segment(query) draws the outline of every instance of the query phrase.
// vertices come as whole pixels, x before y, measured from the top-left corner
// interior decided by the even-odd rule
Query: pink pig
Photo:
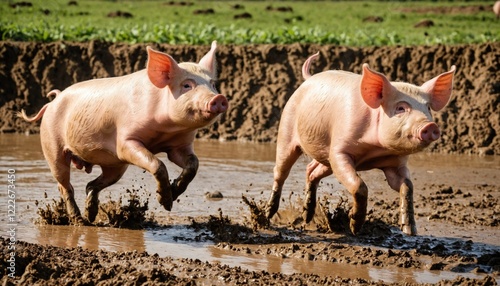
[[[125,172],[129,164],[133,164],[151,173],[156,178],[158,199],[165,209],[170,211],[174,200],[185,191],[188,185],[196,175],[198,167],[198,159],[193,150],[193,143],[197,130],[214,122],[219,115],[228,109],[228,100],[217,91],[214,84],[217,75],[215,54],[216,42],[214,41],[209,52],[197,63],[178,63],[169,55],[147,48],[148,57],[147,68],[129,75],[118,77],[91,80],[75,84],[61,92],[57,90],[51,91],[48,95],[57,95],[53,101],[47,104],[32,118],[28,118],[23,110],[20,116],[31,122],[43,118],[40,129],[41,142],[44,155],[57,182],[60,193],[65,201],[68,214],[74,224],[80,224],[84,222],[74,198],[74,190],[70,182],[70,169],[71,161],[79,169],[85,168],[86,173],[91,173],[93,164],[101,166],[102,174],[86,186],[87,197],[86,202],[85,215],[90,222],[94,221],[98,211],[98,195],[101,190],[117,182]],[[171,183],[164,163],[154,155],[161,152],[167,153],[168,159],[183,169],[182,173]]]
[[[391,82],[383,75],[370,69],[367,64],[363,65],[363,75],[342,71],[327,71],[311,76],[308,71],[311,61],[318,56],[318,52],[304,63],[302,70],[305,81],[293,94],[284,108],[280,122],[277,143],[276,164],[274,168],[274,182],[271,197],[266,206],[266,214],[269,219],[277,212],[283,185],[293,165],[303,152],[312,158],[306,169],[306,196],[303,215],[306,222],[310,222],[314,215],[316,203],[316,190],[321,179],[333,173],[352,195],[354,202],[349,214],[351,232],[357,234],[366,220],[368,188],[357,172],[377,168],[383,171],[390,187],[400,192],[400,224],[403,232],[410,235],[416,235],[413,201],[413,187],[407,165],[409,154],[419,152],[440,137],[440,130],[432,120],[430,109],[437,111],[445,107],[451,96],[455,66],[448,72],[442,74],[426,82],[420,87],[407,83]]]

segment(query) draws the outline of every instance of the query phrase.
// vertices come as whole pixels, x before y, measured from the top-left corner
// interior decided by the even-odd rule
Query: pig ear
[[[446,106],[450,99],[453,85],[453,78],[456,68],[454,64],[449,71],[441,74],[434,78],[424,83],[421,88],[424,92],[429,93],[431,97],[430,102],[430,106],[432,110],[436,111],[440,110]]]
[[[199,65],[201,66],[210,72],[213,78],[216,78],[217,76],[216,64],[215,51],[217,46],[216,41],[212,41],[211,48],[209,52],[199,61]]]
[[[167,54],[154,50],[148,46],[147,49],[148,56],[147,69],[147,73],[150,80],[155,86],[159,88],[163,88],[170,83],[174,73],[178,69],[178,65],[176,61],[172,57]]]
[[[382,101],[384,88],[388,88],[392,86],[391,85],[387,78],[383,74],[373,71],[369,68],[368,64],[364,63],[363,66],[363,70],[361,83],[360,88],[362,97],[366,104],[372,108],[378,108]]]

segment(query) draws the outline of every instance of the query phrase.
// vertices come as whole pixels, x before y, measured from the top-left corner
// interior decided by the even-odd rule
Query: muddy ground
[[[109,202],[104,204],[99,215],[109,217],[108,223],[104,224],[125,227],[166,228],[173,223],[186,223],[201,233],[196,237],[182,237],[181,240],[208,240],[217,242],[216,247],[246,255],[276,256],[282,259],[295,259],[301,261],[323,261],[331,264],[333,270],[338,264],[360,265],[378,267],[397,267],[412,270],[442,270],[465,274],[470,273],[479,274],[481,278],[458,277],[451,280],[441,280],[436,285],[496,285],[500,274],[500,247],[491,247],[464,237],[460,239],[450,239],[443,235],[408,237],[397,230],[398,202],[380,193],[374,194],[370,200],[373,207],[359,236],[349,234],[346,213],[349,207],[347,198],[334,204],[328,202],[323,198],[312,223],[305,225],[296,219],[300,211],[300,198],[291,198],[272,222],[269,229],[252,228],[257,224],[251,217],[249,208],[246,222],[240,222],[221,213],[215,216],[190,218],[184,217],[175,218],[171,221],[162,221],[143,215],[148,203],[140,201],[133,193],[128,198],[129,204],[124,205],[119,202]],[[391,283],[346,277],[341,275],[322,275],[298,273],[291,275],[263,271],[257,272],[194,259],[176,259],[140,252],[114,252],[45,246],[18,241],[16,245],[16,277],[12,279],[6,276],[9,255],[7,239],[2,237],[3,285],[97,285],[223,285],[244,285],[249,284],[272,285],[427,285],[407,282]],[[428,222],[452,224],[459,229],[489,228],[498,235],[500,228],[498,199],[500,195],[499,185],[477,184],[471,189],[463,189],[430,183],[416,198],[417,218],[425,218]],[[40,221],[66,224],[65,219],[53,220],[66,216],[57,201],[50,205],[39,208]],[[117,219],[127,224],[126,217],[134,217],[134,225],[116,224]],[[249,204],[259,206],[263,203],[250,200]]]
[[[368,218],[361,232],[355,237],[349,231],[347,215],[352,199],[341,193],[328,193],[335,183],[321,183],[319,203],[313,222],[305,225],[301,220],[302,194],[299,189],[303,182],[293,182],[287,191],[277,215],[272,219],[268,228],[263,228],[252,212],[252,206],[260,210],[269,194],[263,191],[262,196],[242,203],[243,216],[227,216],[221,211],[216,215],[178,216],[157,216],[148,214],[148,196],[139,196],[140,190],[129,190],[116,201],[103,199],[97,221],[99,226],[104,226],[166,230],[175,225],[185,225],[196,231],[196,235],[177,237],[177,241],[213,241],[216,248],[243,256],[252,255],[266,259],[271,256],[283,260],[292,260],[298,263],[321,262],[331,266],[331,274],[318,274],[302,273],[286,274],[279,272],[255,271],[208,262],[201,259],[177,259],[139,251],[117,252],[68,247],[64,248],[16,241],[16,274],[14,279],[8,277],[9,240],[1,238],[3,285],[79,285],[221,285],[225,284],[236,285],[258,284],[265,285],[430,285],[404,280],[392,283],[355,278],[337,270],[343,265],[383,269],[400,269],[409,273],[427,270],[444,271],[457,274],[453,279],[440,279],[436,285],[497,285],[500,278],[500,246],[497,239],[500,232],[500,180],[499,165],[492,168],[462,168],[448,168],[434,172],[432,167],[417,166],[414,170],[416,192],[415,203],[418,236],[410,237],[402,234],[398,227],[399,203],[397,193],[389,191],[381,179],[375,185],[369,175],[362,175],[371,182]],[[38,223],[68,224],[62,201],[47,201],[38,203]],[[228,195],[231,191],[221,186],[222,195]],[[188,190],[183,200],[188,200],[192,192]],[[206,194],[208,200],[220,194]],[[242,202],[247,199],[243,193]]]

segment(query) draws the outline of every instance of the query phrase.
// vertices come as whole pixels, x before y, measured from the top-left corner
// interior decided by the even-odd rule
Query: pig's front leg
[[[338,180],[346,187],[353,197],[353,206],[349,213],[350,223],[350,229],[353,234],[357,234],[362,227],[365,221],[367,210],[368,189],[365,183],[358,175],[355,169],[353,159],[347,154],[334,154],[330,157],[330,161],[333,172]]]
[[[185,155],[177,154],[175,155],[169,154],[169,159],[175,163],[179,166],[183,168],[183,170],[179,176],[179,177],[175,179],[172,183],[172,197],[174,201],[183,193],[184,193],[187,188],[189,184],[194,178],[197,173],[198,168],[199,164],[199,160],[195,154],[189,154]]]
[[[166,210],[170,211],[172,208],[172,192],[166,167],[164,163],[148,150],[145,147],[141,142],[133,140],[126,140],[118,149],[118,155],[120,159],[144,169],[153,175],[157,182],[157,197],[159,202]]]
[[[400,193],[400,225],[401,229],[405,234],[410,235],[415,235],[417,234],[415,218],[414,217],[413,189],[413,185],[409,177],[409,172],[408,167],[404,166],[399,168],[386,168],[383,170],[386,176],[389,186]]]

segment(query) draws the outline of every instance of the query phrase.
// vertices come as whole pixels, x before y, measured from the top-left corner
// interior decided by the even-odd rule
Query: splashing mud
[[[258,230],[259,228],[263,228],[265,229],[269,227],[269,220],[265,214],[265,211],[263,205],[264,205],[261,201],[260,206],[254,201],[256,200],[249,200],[246,196],[242,195],[242,199],[245,204],[250,208],[250,223],[252,226],[253,230]]]
[[[379,200],[375,202],[375,208],[368,212],[366,221],[361,232],[356,237],[350,234],[347,215],[349,210],[347,199],[341,197],[335,204],[332,199],[325,196],[320,201],[316,210],[316,215],[311,223],[306,226],[301,219],[302,201],[298,197],[293,203],[290,196],[290,203],[280,210],[272,221],[271,225],[266,225],[257,220],[261,219],[264,207],[263,200],[259,203],[243,198],[244,202],[249,206],[253,227],[273,229],[281,234],[266,240],[262,236],[259,244],[254,246],[243,245],[239,247],[225,243],[216,246],[245,254],[272,255],[287,259],[303,259],[307,261],[320,261],[377,267],[395,267],[407,269],[439,270],[464,273],[468,272],[477,273],[498,273],[500,269],[500,252],[498,248],[491,249],[475,244],[471,240],[443,239],[428,237],[412,237],[401,234],[397,227],[397,219],[398,201],[390,202]],[[449,194],[456,193],[443,186],[436,192],[441,204],[443,193]],[[475,208],[487,199],[486,206],[491,201],[491,197],[487,196],[479,202],[470,202],[469,205]],[[436,196],[429,196],[426,201],[434,201]],[[497,221],[493,219],[489,225],[496,225]],[[276,225],[289,228],[277,228]],[[300,221],[300,227],[296,226]]]
[[[208,238],[218,243],[222,241],[232,243],[239,243],[248,241],[253,232],[252,230],[244,226],[232,222],[228,216],[224,216],[221,209],[218,210],[219,213],[218,216],[209,215],[208,221],[204,222],[196,222],[194,219],[190,227],[198,231],[205,229],[212,233],[212,237]]]
[[[153,222],[146,219],[146,212],[148,209],[148,200],[141,203],[137,190],[131,190],[127,189],[126,191],[129,196],[128,200],[128,204],[122,205],[122,197],[117,201],[110,201],[101,205],[100,206],[100,211],[106,216],[108,223],[104,225],[107,225],[114,227],[134,229],[143,229],[146,223]]]
[[[154,217],[146,217],[146,213],[148,210],[148,202],[147,198],[143,203],[140,199],[139,191],[134,189],[127,189],[126,192],[128,196],[127,200],[127,204],[123,204],[123,198],[121,195],[118,201],[110,200],[100,205],[98,214],[96,220],[95,226],[124,228],[131,229],[143,229],[147,227],[155,226]],[[67,214],[65,204],[62,198],[58,200],[53,199],[52,204],[46,204],[44,208],[38,208],[37,213],[40,217],[35,221],[39,224],[46,225],[70,225],[70,220]]]
[[[62,198],[58,200],[53,199],[51,204],[46,204],[44,208],[38,208],[37,213],[40,217],[35,222],[39,224],[58,225],[70,225],[70,220],[67,214],[65,204]],[[39,203],[37,200],[36,203],[37,207]],[[46,192],[43,196],[47,197]]]

